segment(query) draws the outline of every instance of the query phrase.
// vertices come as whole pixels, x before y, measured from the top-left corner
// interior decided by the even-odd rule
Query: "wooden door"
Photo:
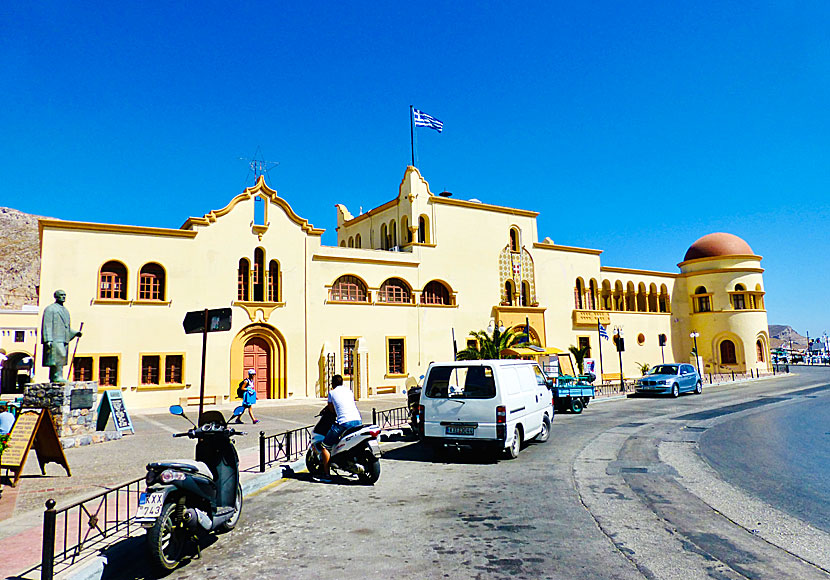
[[[258,399],[263,399],[270,398],[271,370],[271,350],[266,341],[260,338],[253,338],[245,344],[243,359],[244,370],[246,374],[249,368],[256,370],[255,383]]]

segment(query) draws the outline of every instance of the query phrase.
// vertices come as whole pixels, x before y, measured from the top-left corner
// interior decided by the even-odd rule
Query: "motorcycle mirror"
[[[174,415],[178,415],[183,416],[184,412],[183,408],[179,405],[173,405],[169,407],[169,412]]]
[[[240,416],[244,413],[245,407],[243,406],[239,406],[234,409],[232,417],[235,417]]]

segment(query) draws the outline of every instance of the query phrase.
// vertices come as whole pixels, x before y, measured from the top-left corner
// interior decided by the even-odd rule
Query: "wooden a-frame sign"
[[[53,461],[64,467],[68,476],[72,475],[62,447],[52,416],[48,409],[28,409],[22,411],[18,416],[8,440],[8,445],[0,458],[0,468],[9,470],[13,472],[12,486],[16,486],[24,467],[30,449],[34,448],[42,474],[45,475],[45,465]]]

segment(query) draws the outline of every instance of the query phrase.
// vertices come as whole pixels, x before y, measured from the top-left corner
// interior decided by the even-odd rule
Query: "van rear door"
[[[495,406],[496,386],[493,368],[488,365],[432,365],[426,378],[421,400],[424,407],[424,433],[426,437],[472,438],[495,439]]]

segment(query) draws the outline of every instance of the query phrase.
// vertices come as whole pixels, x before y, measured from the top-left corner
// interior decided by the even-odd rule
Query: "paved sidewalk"
[[[119,440],[64,450],[73,475],[69,478],[61,466],[47,463],[45,476],[41,475],[36,457],[31,452],[17,487],[3,486],[0,500],[0,579],[16,574],[39,563],[41,554],[43,513],[47,499],[55,499],[57,509],[144,475],[146,463],[173,457],[193,458],[195,442],[187,438],[173,438],[171,434],[188,430],[191,425],[181,417],[173,416],[165,409],[129,410],[136,432]],[[260,402],[252,408],[259,422],[253,426],[247,412],[243,417],[243,424],[237,428],[244,431],[246,435],[235,438],[240,459],[241,481],[246,495],[282,478],[282,470],[275,466],[263,473],[259,473],[259,434],[261,430],[267,435],[314,424],[318,412],[326,404],[324,399],[268,400]],[[374,396],[367,400],[357,401],[365,422],[372,422],[372,409],[382,410],[404,406],[407,402],[404,394]],[[236,404],[227,404],[205,407],[220,410],[229,416]],[[195,422],[198,407],[187,407],[184,413]],[[61,542],[63,527],[60,523]]]

